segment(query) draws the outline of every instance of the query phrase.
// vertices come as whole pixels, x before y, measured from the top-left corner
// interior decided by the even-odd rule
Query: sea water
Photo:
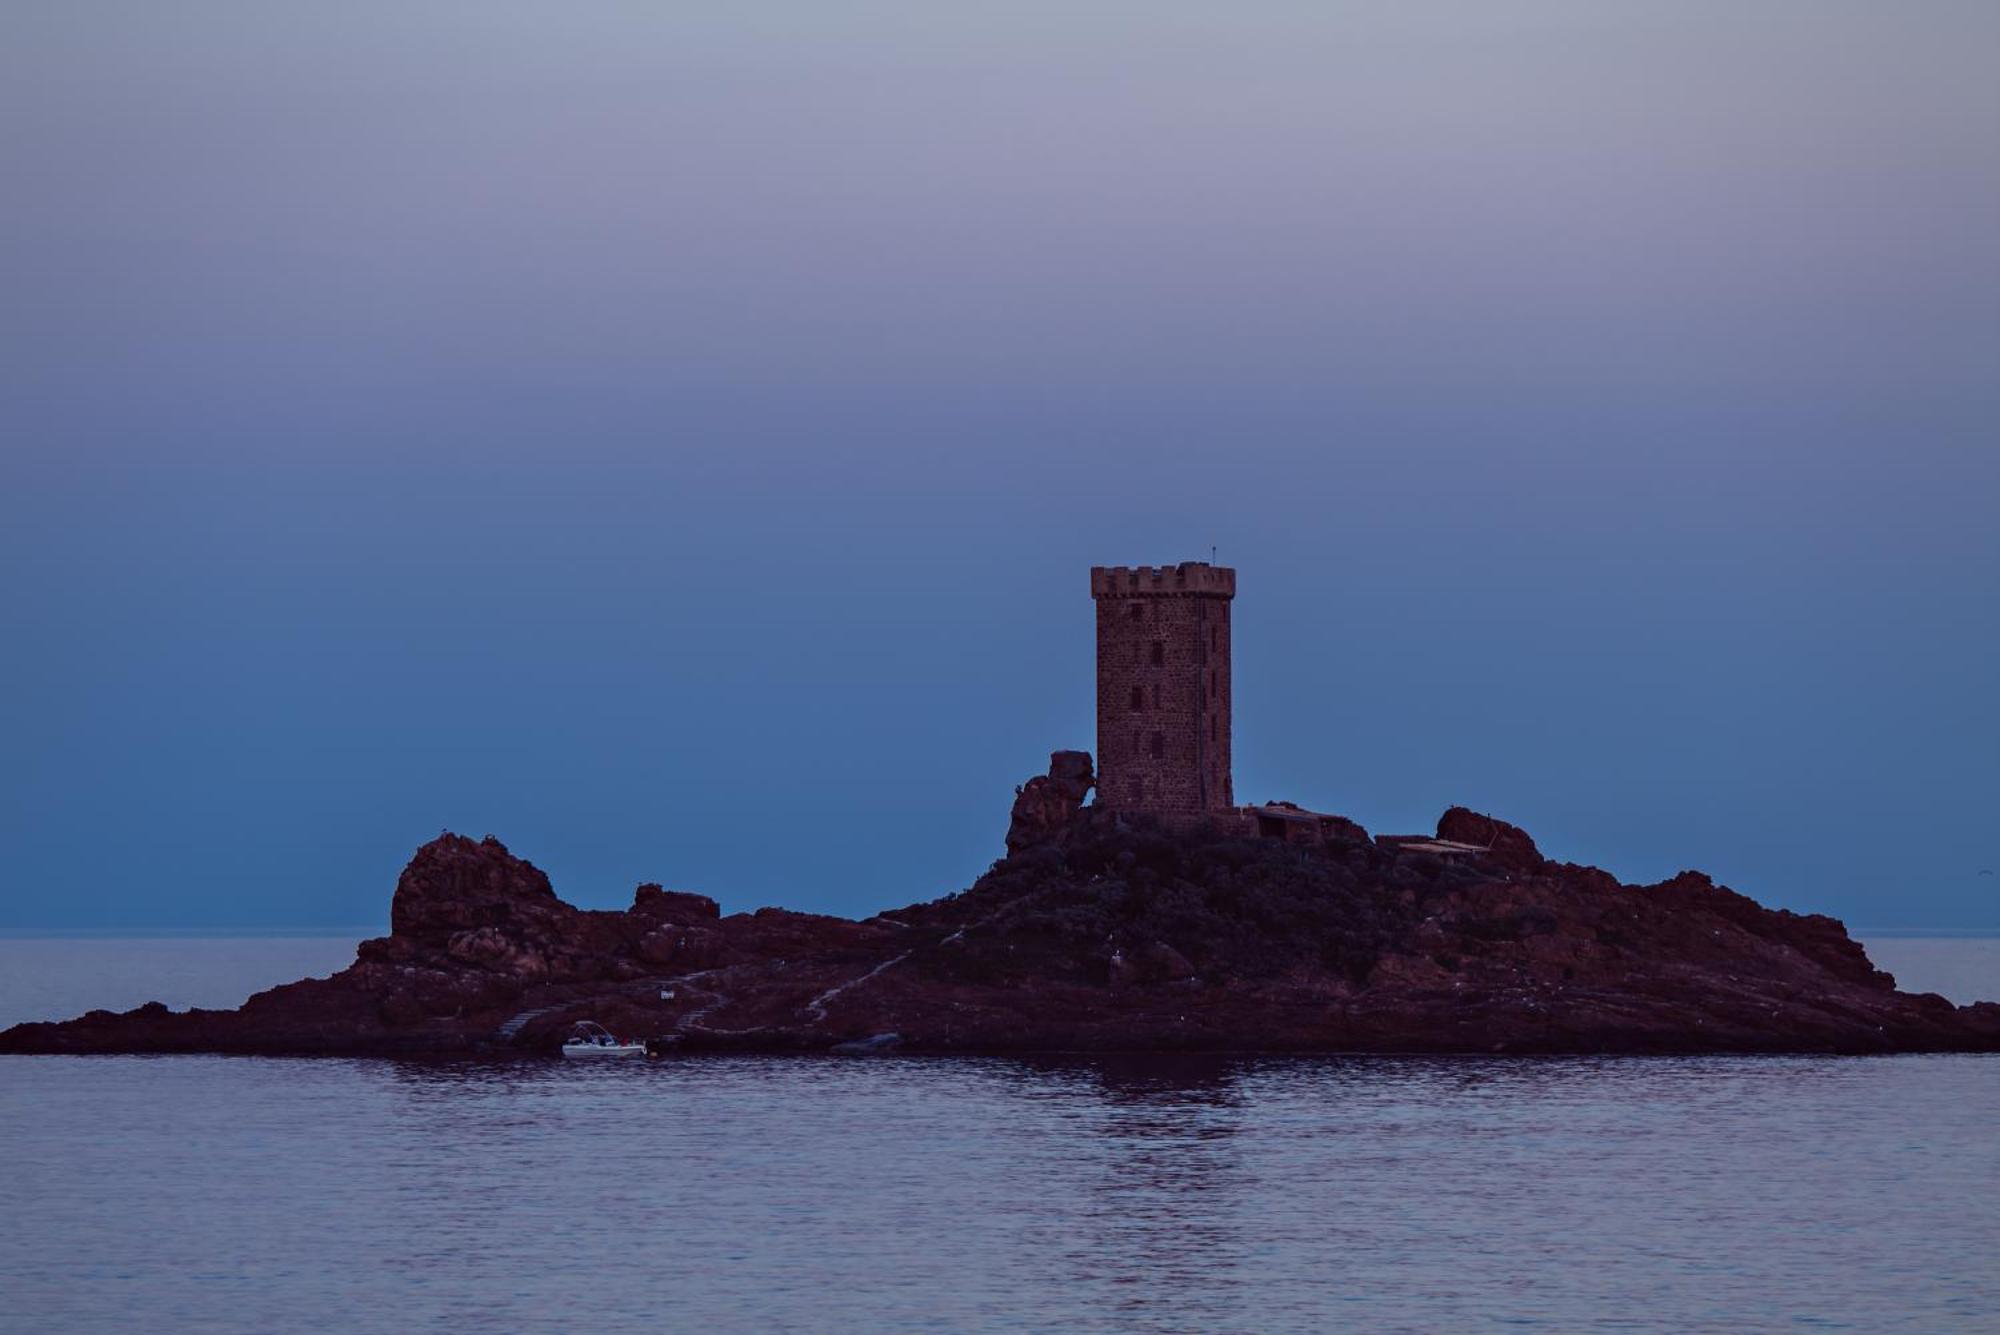
[[[2000,1057],[1724,1058],[921,1059],[721,1058],[569,1064],[557,1059],[434,1062],[196,1057],[0,1057],[0,1328],[11,1330],[922,1330],[984,1328],[1163,1330],[1713,1329],[1994,1330],[2000,1318]],[[352,941],[158,942],[0,941],[0,1022],[149,999],[210,1003],[350,958]],[[1910,987],[2000,996],[2000,941],[1871,942],[1871,953]]]

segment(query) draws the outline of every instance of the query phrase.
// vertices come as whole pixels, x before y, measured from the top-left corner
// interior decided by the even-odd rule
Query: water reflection
[[[1093,1086],[1108,1103],[1179,1105],[1192,1102],[1238,1103],[1237,1077],[1245,1064],[1245,1058],[1211,1054],[1135,1054],[1029,1056],[1006,1059],[1009,1065],[1025,1073],[1045,1072],[1072,1077]]]
[[[2000,1296],[1991,1243],[2000,1233],[2000,1056],[1889,1058],[1544,1059],[1107,1057],[1086,1059],[694,1058],[657,1062],[279,1060],[206,1057],[1,1059],[0,1328],[266,1331],[320,1319],[348,1330],[649,1331],[664,1329],[1452,1329],[1504,1323],[1679,1330],[1808,1324],[1925,1331],[1990,1327]],[[21,980],[0,956],[0,994]]]
[[[1062,1276],[1070,1291],[1092,1299],[1086,1314],[1144,1324],[1155,1318],[1177,1326],[1221,1324],[1244,1309],[1241,1267],[1248,1245],[1240,1219],[1257,1186],[1236,1146],[1244,1115],[1239,1060],[1204,1056],[1109,1056],[1084,1060],[1019,1062],[1020,1080],[1061,1079],[1074,1097],[1090,1136],[1077,1208],[1058,1221],[1029,1231],[1028,1245],[1047,1254],[1050,1273]]]
[[[999,1325],[1158,1329],[1443,1328],[1496,1319],[1571,1328],[1615,1313],[1640,1328],[1730,1328],[1789,1320],[1950,1329],[2000,1304],[1986,1250],[2000,1220],[1990,1109],[2000,1102],[2000,1061],[1991,1058],[1603,1060],[1105,1058],[860,1060],[732,1057],[620,1063],[18,1058],[0,1084],[0,1124],[17,1166],[0,1188],[0,1286],[44,1328],[179,1323],[222,1329],[281,1329],[306,1312],[338,1313],[348,1329],[966,1328]]]

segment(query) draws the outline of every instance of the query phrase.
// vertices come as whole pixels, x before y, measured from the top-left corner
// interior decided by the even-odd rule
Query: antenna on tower
[[[1216,564],[1216,558],[1217,550],[1216,546],[1212,544],[1211,547],[1211,565]]]

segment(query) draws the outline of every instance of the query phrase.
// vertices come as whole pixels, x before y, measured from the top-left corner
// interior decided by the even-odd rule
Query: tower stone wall
[[[1201,813],[1234,807],[1231,777],[1230,610],[1235,590],[1235,570],[1198,562],[1170,566],[1092,567],[1090,579],[1097,619],[1097,801],[1111,808],[1169,814]]]

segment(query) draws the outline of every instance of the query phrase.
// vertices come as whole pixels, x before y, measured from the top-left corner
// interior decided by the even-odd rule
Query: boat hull
[[[562,1054],[565,1058],[578,1059],[643,1056],[646,1050],[643,1044],[600,1045],[596,1044],[564,1044]]]

